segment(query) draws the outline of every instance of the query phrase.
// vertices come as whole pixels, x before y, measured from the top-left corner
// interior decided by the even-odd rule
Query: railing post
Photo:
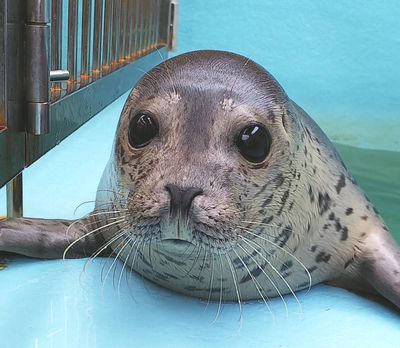
[[[7,205],[7,217],[10,218],[21,217],[23,214],[23,190],[22,173],[20,173],[12,180],[6,185]]]
[[[178,0],[170,0],[169,8],[169,12],[168,33],[168,49],[171,51],[175,51],[177,47],[177,43],[178,23]]]
[[[26,28],[26,77],[25,94],[27,105],[27,132],[34,135],[39,135],[49,133],[49,116],[50,98],[49,87],[50,53],[49,49],[50,43],[50,1],[44,0],[26,0],[27,9]]]

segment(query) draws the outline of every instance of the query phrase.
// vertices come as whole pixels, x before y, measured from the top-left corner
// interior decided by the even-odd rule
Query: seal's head
[[[134,88],[125,105],[119,124],[106,187],[118,210],[126,212],[125,217],[104,232],[115,252],[126,264],[152,281],[176,291],[203,298],[230,300],[260,298],[288,293],[311,285],[311,273],[315,283],[342,272],[345,263],[352,255],[351,244],[346,244],[352,222],[339,218],[330,208],[334,207],[344,215],[343,196],[338,197],[347,180],[352,180],[326,137],[301,109],[288,98],[282,88],[268,72],[247,58],[231,53],[216,51],[197,51],[178,56],[164,62],[145,75]],[[331,227],[338,230],[326,240],[321,232]],[[334,258],[330,250],[343,251]]]
[[[129,212],[129,231],[136,246],[125,248],[121,254],[131,258],[130,265],[151,280],[179,291],[202,297],[209,296],[210,286],[218,289],[211,294],[214,299],[220,295],[218,285],[223,280],[224,299],[237,299],[234,283],[238,284],[258,275],[261,271],[250,273],[266,262],[256,254],[268,243],[260,239],[254,242],[251,233],[256,228],[270,228],[275,238],[281,232],[272,227],[273,216],[284,214],[286,208],[276,203],[287,200],[286,176],[291,175],[292,154],[295,150],[298,124],[289,116],[287,108],[288,98],[274,78],[260,66],[244,57],[226,52],[200,51],[179,56],[164,62],[152,70],[136,85],[128,99],[120,119],[115,146],[115,158],[119,189],[126,195],[125,207]],[[259,297],[259,289],[255,288],[248,293],[245,297]],[[283,240],[289,235],[290,224],[285,222]],[[268,253],[276,253],[280,249],[267,246]],[[116,241],[113,249],[122,249]],[[210,285],[212,271],[215,283]],[[259,222],[258,226],[249,222]]]

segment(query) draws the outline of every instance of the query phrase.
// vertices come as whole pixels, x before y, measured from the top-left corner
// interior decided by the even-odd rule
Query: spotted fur
[[[304,111],[288,97],[282,88],[266,70],[248,59],[231,53],[215,51],[198,51],[172,58],[147,73],[130,94],[121,116],[111,157],[100,183],[96,209],[96,226],[108,226],[100,231],[104,239],[124,264],[154,282],[178,292],[206,299],[223,300],[243,300],[281,296],[331,279],[344,280],[339,283],[350,288],[353,283],[367,282],[399,307],[400,287],[399,283],[400,261],[399,251],[375,209],[357,185],[327,137]],[[267,128],[272,138],[272,147],[266,159],[260,163],[251,163],[242,157],[235,144],[236,135],[249,123],[259,123]],[[149,145],[142,148],[134,148],[129,144],[128,133],[131,118],[144,109],[156,116],[159,132]],[[165,187],[172,184],[182,188],[193,187],[201,189],[202,193],[194,198],[187,218],[170,218],[170,196]],[[109,202],[107,208],[115,209],[115,214],[102,214],[103,202]]]

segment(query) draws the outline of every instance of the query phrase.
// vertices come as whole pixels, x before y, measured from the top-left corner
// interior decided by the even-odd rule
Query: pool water
[[[337,347],[343,345],[347,347],[371,347],[393,348],[400,342],[399,312],[390,307],[346,291],[323,285],[314,286],[309,293],[298,293],[302,306],[302,315],[294,298],[287,296],[288,316],[280,298],[271,299],[270,305],[273,316],[262,302],[255,301],[244,305],[242,325],[239,320],[239,309],[237,304],[225,304],[218,320],[213,322],[219,307],[217,303],[210,304],[205,312],[206,302],[182,296],[156,286],[131,273],[127,282],[124,276],[120,287],[116,284],[121,270],[119,261],[112,265],[111,260],[97,259],[87,264],[87,260],[35,260],[22,257],[8,256],[0,262],[0,308],[0,327],[1,347],[125,347],[129,346],[152,347],[272,347]],[[80,203],[93,199],[102,170],[108,158],[116,125],[127,94],[125,94],[24,172],[26,216],[53,218],[76,218],[93,209],[90,204],[83,205],[74,216],[74,210]],[[382,213],[392,230],[399,232],[399,223],[396,213],[399,202],[399,187],[397,183],[400,154],[386,151],[367,150],[338,145],[339,151],[359,182]],[[0,190],[0,212],[4,210],[4,190]],[[115,266],[107,280],[103,277],[109,268]]]
[[[335,146],[341,155],[344,161],[358,182],[380,213],[394,236],[398,243],[400,243],[400,152],[381,150],[362,149],[350,146],[335,144]]]

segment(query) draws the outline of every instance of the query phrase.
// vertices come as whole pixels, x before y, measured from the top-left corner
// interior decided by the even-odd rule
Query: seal
[[[237,301],[260,299],[291,294],[321,282],[330,281],[343,287],[369,289],[382,295],[400,308],[400,251],[375,208],[358,186],[326,136],[311,118],[287,96],[283,89],[267,71],[246,57],[222,51],[195,51],[178,56],[163,62],[146,74],[133,89],[122,111],[111,156],[99,185],[94,212],[79,220],[46,220],[22,218],[0,222],[0,250],[44,258],[77,257],[95,257],[110,248],[116,258],[121,260],[124,269],[130,268],[159,285],[187,295],[210,300]]]

